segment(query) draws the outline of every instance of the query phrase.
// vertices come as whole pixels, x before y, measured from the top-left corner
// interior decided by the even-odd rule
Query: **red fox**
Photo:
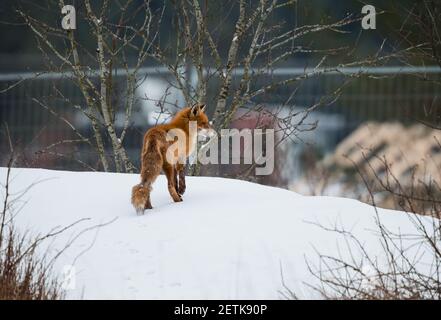
[[[197,130],[190,130],[190,122],[194,121],[198,130],[203,129],[212,129],[205,113],[205,104],[197,104],[191,107],[187,107],[178,112],[169,123],[156,126],[148,130],[144,136],[142,153],[141,154],[141,183],[133,187],[131,201],[138,214],[143,213],[145,209],[152,209],[150,194],[152,189],[152,185],[160,173],[162,169],[166,176],[168,183],[168,189],[172,199],[176,202],[181,202],[186,188],[184,167],[186,158],[192,153],[196,146],[197,140]],[[169,132],[177,132],[185,135],[185,146],[178,146],[178,149],[170,157],[167,151],[177,140],[170,139]]]

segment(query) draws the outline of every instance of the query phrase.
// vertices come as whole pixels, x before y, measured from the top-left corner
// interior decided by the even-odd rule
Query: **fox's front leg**
[[[179,176],[179,182],[177,185],[177,190],[180,195],[182,195],[184,194],[186,189],[185,176],[185,165],[180,163],[179,162],[176,166],[177,173]]]
[[[178,187],[178,172],[176,166],[173,171],[174,171],[173,177],[174,181],[174,185],[176,189],[178,192],[179,194]]]

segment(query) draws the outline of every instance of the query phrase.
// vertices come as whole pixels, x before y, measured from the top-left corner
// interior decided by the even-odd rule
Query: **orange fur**
[[[193,149],[196,142],[196,137],[190,137],[189,121],[196,121],[198,129],[209,129],[210,127],[208,119],[204,111],[206,106],[197,104],[192,107],[187,107],[178,112],[168,124],[159,125],[148,130],[144,136],[143,147],[141,155],[141,183],[133,187],[132,192],[132,203],[138,213],[142,213],[146,209],[151,209],[150,193],[152,185],[162,169],[166,176],[168,183],[168,189],[172,199],[176,202],[183,201],[181,196],[185,191],[185,178],[184,165],[176,161],[173,164],[168,162],[166,156],[167,149],[176,141],[167,141],[167,133],[173,129],[178,129],[182,130],[186,138],[186,152],[183,156],[188,157]]]

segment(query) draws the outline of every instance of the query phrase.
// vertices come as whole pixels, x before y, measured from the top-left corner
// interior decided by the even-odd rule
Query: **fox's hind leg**
[[[168,182],[168,189],[171,196],[175,202],[181,202],[182,200],[181,196],[177,193],[175,183],[176,175],[175,170],[173,166],[166,162],[165,162],[163,166],[163,170],[167,178]]]
[[[178,176],[179,174],[179,183],[175,185],[177,185],[177,190],[180,195],[182,195],[184,194],[186,189],[185,176],[185,165],[181,163],[179,163],[176,165],[176,169]]]
[[[147,165],[143,165],[141,173],[141,184],[145,186],[146,193],[145,195],[144,210],[147,209],[152,209],[152,205],[151,203],[150,196],[152,188],[152,185],[160,173],[161,167],[158,161],[155,165],[155,163],[151,163]]]
[[[144,206],[144,210],[148,209],[152,209],[151,201],[150,198],[151,186],[148,187],[149,192],[146,198],[145,204]]]

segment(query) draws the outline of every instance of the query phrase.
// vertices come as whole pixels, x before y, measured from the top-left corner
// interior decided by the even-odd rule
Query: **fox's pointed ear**
[[[200,110],[201,112],[205,112],[206,106],[205,104],[201,104],[200,106]]]
[[[192,106],[190,112],[193,116],[196,116],[198,114],[199,110],[199,106],[200,105],[196,104]]]

